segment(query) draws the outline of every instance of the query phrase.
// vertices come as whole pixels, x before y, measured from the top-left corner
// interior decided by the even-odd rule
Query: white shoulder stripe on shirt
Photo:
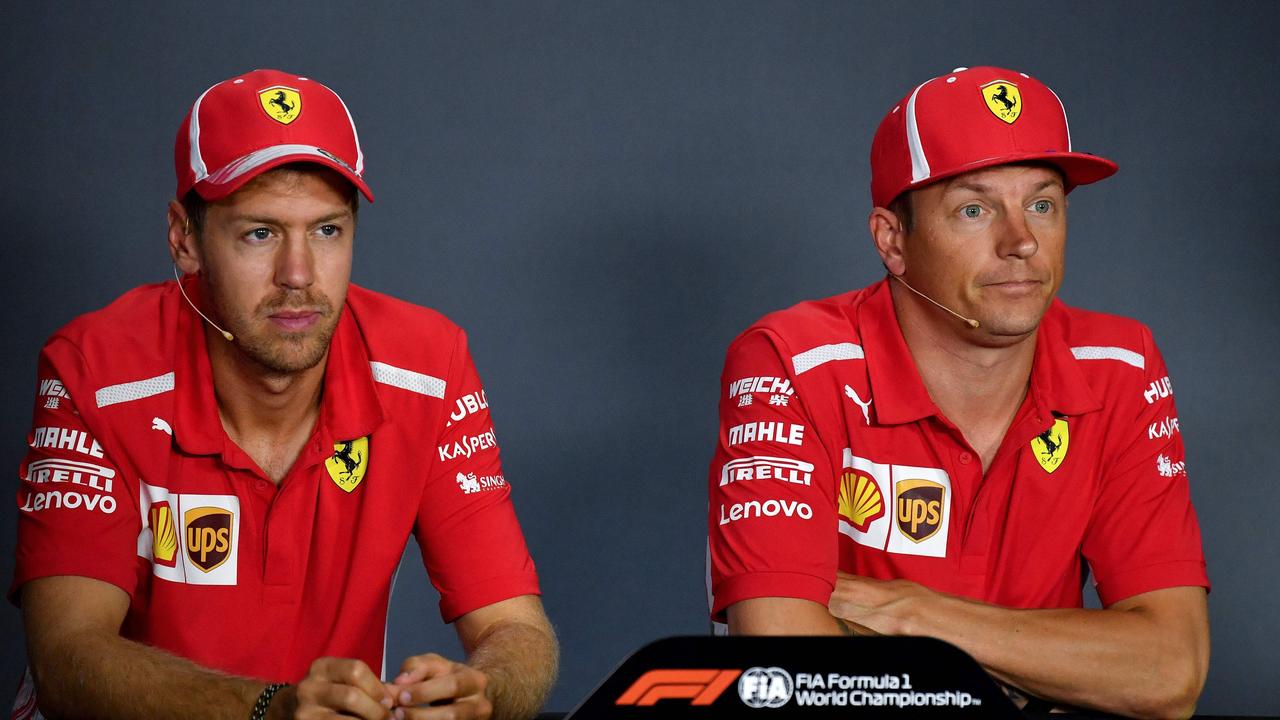
[[[446,384],[444,380],[435,377],[371,360],[370,364],[374,381],[427,396],[443,399],[445,394]]]
[[[852,343],[840,343],[819,346],[795,355],[792,359],[794,372],[798,375],[830,361],[864,359],[862,346]]]
[[[174,371],[165,374],[145,379],[103,387],[95,392],[95,400],[98,408],[102,408],[110,405],[138,400],[174,390]]]
[[[1078,360],[1114,360],[1123,362],[1139,369],[1145,369],[1145,358],[1140,354],[1124,348],[1108,346],[1077,346],[1071,348],[1072,355]]]

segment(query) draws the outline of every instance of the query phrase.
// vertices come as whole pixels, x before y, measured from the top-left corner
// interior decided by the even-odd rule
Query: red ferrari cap
[[[1058,167],[1066,176],[1067,190],[1104,179],[1117,172],[1118,166],[1110,160],[1073,150],[1065,110],[1058,96],[1047,86],[1023,72],[993,67],[960,68],[919,85],[891,109],[877,129],[871,148],[872,197],[875,207],[886,207],[902,192],[983,167],[1028,161],[1046,161]]]
[[[198,97],[178,130],[175,146],[175,163],[178,199],[194,188],[204,200],[214,201],[229,195],[257,175],[284,164],[302,161],[328,166],[350,180],[371,203],[374,197],[362,177],[365,165],[356,129],[346,105],[337,94],[319,82],[290,73],[270,69],[253,71],[215,84]]]

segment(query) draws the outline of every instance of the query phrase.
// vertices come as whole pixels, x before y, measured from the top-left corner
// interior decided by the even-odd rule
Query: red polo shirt
[[[11,597],[28,580],[55,575],[86,576],[114,584],[130,595],[130,606],[121,635],[230,673],[276,681],[297,681],[318,656],[358,657],[376,671],[383,667],[387,609],[394,576],[411,532],[418,542],[445,621],[512,596],[539,593],[536,574],[513,510],[484,393],[461,329],[439,314],[353,285],[332,339],[316,428],[287,475],[277,487],[226,434],[219,419],[202,321],[185,305],[174,282],[137,288],[102,310],[82,316],[51,337],[41,356],[30,450],[20,469],[18,547]]]
[[[888,285],[883,281],[867,288],[768,315],[737,338],[729,350],[722,382],[719,440],[709,474],[712,613],[720,622],[728,605],[753,597],[795,597],[828,604],[838,570],[875,578],[906,578],[938,590],[1008,607],[1029,608],[1081,607],[1083,580],[1091,569],[1104,605],[1157,588],[1208,585],[1198,526],[1190,500],[1182,441],[1166,368],[1147,328],[1129,319],[1070,308],[1055,299],[1039,327],[1029,391],[985,476],[979,456],[930,399],[899,329]]]

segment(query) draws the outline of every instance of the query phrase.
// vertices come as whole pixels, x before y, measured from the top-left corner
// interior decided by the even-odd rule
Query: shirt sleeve
[[[1131,395],[1121,399],[1116,431],[1121,433],[1121,446],[1105,474],[1083,543],[1083,553],[1093,571],[1100,600],[1105,606],[1147,591],[1179,586],[1209,587],[1198,522],[1191,502],[1183,440],[1167,368],[1147,329],[1143,329],[1145,368],[1142,386],[1124,389]]]
[[[718,441],[710,469],[708,526],[712,619],[724,623],[727,608],[738,601],[762,597],[804,598],[826,606],[834,586],[838,559],[837,522],[832,494],[833,470],[803,398],[796,392],[795,378],[774,334],[754,329],[737,340],[729,349],[721,384]]]
[[[68,575],[94,578],[118,586],[132,597],[137,583],[137,545],[140,528],[139,507],[131,487],[99,440],[106,435],[96,409],[83,358],[70,342],[55,338],[45,347],[39,359],[32,428],[27,437],[28,450],[19,468],[18,521],[15,573],[8,597],[15,603],[23,584],[42,577]]]
[[[515,596],[539,593],[538,579],[511,501],[511,491],[502,470],[496,436],[485,392],[468,350],[465,334],[459,330],[449,373],[437,446],[430,450],[436,454],[417,515],[415,532],[431,582],[441,595],[440,610],[445,623],[471,611]]]

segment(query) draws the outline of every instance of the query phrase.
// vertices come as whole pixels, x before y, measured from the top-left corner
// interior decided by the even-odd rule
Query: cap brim
[[[1078,186],[1094,183],[1109,177],[1118,171],[1118,165],[1111,160],[1087,153],[1046,151],[1042,152],[1013,154],[977,161],[907,186],[900,193],[921,188],[952,177],[974,171],[1001,165],[1034,162],[1044,162],[1059,168],[1063,173],[1066,180],[1066,188],[1068,192]]]
[[[318,164],[336,171],[352,183],[371,204],[374,200],[374,196],[362,177],[347,164],[335,155],[317,147],[306,145],[280,145],[261,149],[235,160],[192,186],[205,201],[212,202],[225,198],[254,178],[263,173],[286,164],[301,162]]]

